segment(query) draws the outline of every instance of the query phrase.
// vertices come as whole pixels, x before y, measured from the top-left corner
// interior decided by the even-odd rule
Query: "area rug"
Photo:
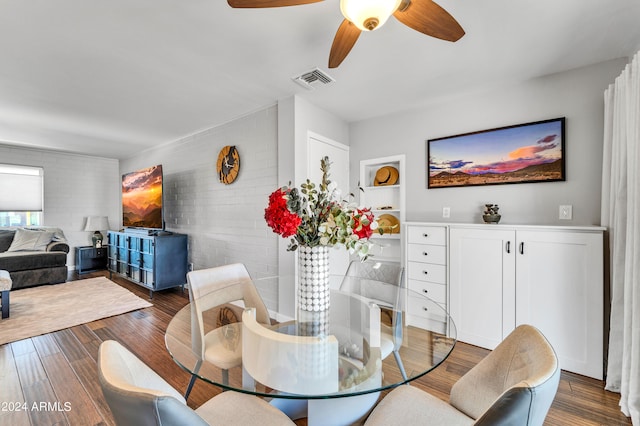
[[[10,296],[10,318],[0,320],[0,344],[3,344],[71,327],[104,318],[151,306],[152,304],[104,277],[93,278],[65,283],[11,291]]]

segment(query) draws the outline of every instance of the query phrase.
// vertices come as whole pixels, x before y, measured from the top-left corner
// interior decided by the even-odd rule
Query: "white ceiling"
[[[334,34],[342,20],[338,0],[293,7],[265,9],[233,9],[223,0],[0,0],[0,143],[39,147],[123,159],[151,147],[208,129],[296,94],[350,122],[419,106],[447,96],[562,71],[615,58],[630,56],[640,48],[640,0],[442,0],[438,2],[457,19],[467,33],[457,44],[438,40],[409,29],[393,18],[377,31],[362,34],[348,58],[336,69],[327,69],[328,56]],[[292,82],[291,77],[317,67],[329,73],[337,82],[309,91]]]

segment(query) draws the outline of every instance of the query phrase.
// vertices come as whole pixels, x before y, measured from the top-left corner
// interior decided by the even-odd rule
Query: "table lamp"
[[[108,217],[104,216],[88,216],[86,219],[86,223],[83,231],[91,231],[95,230],[92,239],[93,247],[97,248],[101,248],[104,237],[100,230],[108,230],[109,226]]]

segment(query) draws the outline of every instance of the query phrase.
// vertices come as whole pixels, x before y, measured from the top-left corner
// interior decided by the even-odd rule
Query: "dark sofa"
[[[8,251],[14,240],[17,229],[0,229],[0,270],[8,270],[12,280],[12,290],[46,284],[53,284],[66,282],[68,270],[66,263],[69,246],[63,233],[59,228],[39,227],[37,228],[22,228],[31,231],[44,232],[43,236],[51,240],[37,250],[23,249],[16,251]]]

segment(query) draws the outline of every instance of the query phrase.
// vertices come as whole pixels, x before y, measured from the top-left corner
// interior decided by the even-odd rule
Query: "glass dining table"
[[[191,305],[183,307],[169,323],[165,335],[166,346],[174,361],[186,371],[205,381],[222,388],[263,397],[295,419],[306,417],[308,425],[349,425],[361,420],[377,402],[380,392],[412,381],[432,371],[449,356],[456,342],[456,325],[442,306],[423,294],[382,282],[349,278],[353,281],[348,291],[331,289],[329,310],[320,312],[296,310],[293,318],[270,309],[272,324],[257,324],[253,310],[236,303],[221,306],[203,314],[205,329],[221,328],[225,350],[242,350],[242,360],[240,364],[225,371],[203,360],[192,348]],[[281,282],[290,282],[293,277],[270,277],[252,280],[258,289],[276,286]],[[335,281],[341,277],[331,277]]]

